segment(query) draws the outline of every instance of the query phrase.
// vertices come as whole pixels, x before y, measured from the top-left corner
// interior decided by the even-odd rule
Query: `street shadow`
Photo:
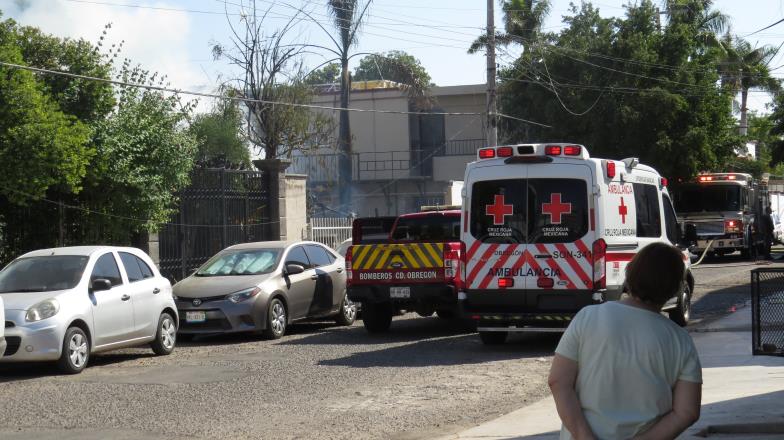
[[[236,333],[218,333],[212,334],[196,335],[190,340],[179,339],[183,335],[178,335],[177,347],[203,347],[217,345],[234,345],[258,342],[276,342],[278,341],[265,339],[261,334],[250,332],[238,332]],[[281,341],[291,336],[334,330],[345,330],[346,327],[337,325],[334,321],[305,321],[289,324]]]
[[[506,344],[491,346],[484,345],[476,334],[458,334],[439,337],[434,339],[420,340],[407,344],[394,346],[371,351],[359,352],[341,358],[322,360],[317,365],[358,368],[393,367],[420,368],[424,367],[478,364],[497,361],[545,357],[552,356],[559,339],[560,334],[528,334],[512,335]]]
[[[58,369],[55,361],[48,362],[32,362],[0,364],[0,383],[12,382],[16,382],[54,376],[62,376],[67,377],[72,375],[63,373]],[[156,356],[151,352],[143,352],[112,352],[96,354],[91,355],[88,365],[81,374],[86,374],[92,368],[110,365],[114,365]]]
[[[726,316],[734,310],[742,307],[751,299],[750,288],[750,283],[726,287],[712,291],[699,297],[696,301],[692,302],[691,319],[697,321],[703,326],[707,321],[712,320]],[[697,288],[706,288],[699,286]]]

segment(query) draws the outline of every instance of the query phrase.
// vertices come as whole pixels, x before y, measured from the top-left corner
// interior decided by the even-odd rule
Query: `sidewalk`
[[[704,438],[769,440],[784,438],[784,357],[751,356],[751,308],[747,306],[726,317],[692,329],[692,336],[700,354],[704,378],[701,419],[678,439],[700,439]],[[519,439],[558,439],[561,424],[551,397],[540,401],[478,426],[441,439],[482,440]]]

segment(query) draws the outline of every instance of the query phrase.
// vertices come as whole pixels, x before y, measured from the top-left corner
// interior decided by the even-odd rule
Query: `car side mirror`
[[[296,264],[286,264],[285,269],[286,275],[294,275],[302,273],[306,270],[305,269],[302,265]]]
[[[92,291],[104,291],[109,290],[113,287],[111,281],[107,279],[98,278],[91,280],[90,286]]]

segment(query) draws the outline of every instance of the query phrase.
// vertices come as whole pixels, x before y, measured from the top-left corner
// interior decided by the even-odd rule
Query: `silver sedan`
[[[7,344],[0,362],[57,361],[60,368],[67,373],[78,373],[84,369],[93,353],[126,347],[148,344],[156,354],[166,355],[172,352],[175,346],[178,318],[169,281],[162,277],[149,257],[139,249],[121,247],[91,246],[87,247],[69,247],[40,250],[28,253],[14,260],[0,272],[0,292],[5,308],[5,339]]]
[[[183,319],[179,332],[180,338],[196,335],[248,331],[259,332],[272,340],[284,335],[287,327],[291,322],[312,318],[329,318],[341,325],[352,325],[356,316],[356,306],[346,297],[344,260],[332,250],[316,242],[258,242],[231,246],[214,256],[191,276],[177,283],[174,287],[178,310]]]

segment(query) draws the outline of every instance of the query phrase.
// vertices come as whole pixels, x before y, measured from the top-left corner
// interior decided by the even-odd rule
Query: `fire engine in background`
[[[509,332],[562,332],[575,314],[584,306],[620,298],[624,290],[626,265],[640,249],[653,242],[682,244],[687,267],[688,259],[664,179],[653,169],[632,158],[621,161],[592,159],[583,146],[571,144],[526,144],[479,149],[477,161],[468,164],[465,172],[464,209],[461,236],[464,247],[465,285],[458,296],[463,312],[476,322],[482,341],[487,344],[504,343]],[[688,322],[694,279],[687,269],[682,292],[664,306],[671,318],[682,326]],[[694,239],[691,229],[687,238]]]
[[[429,316],[436,312],[441,318],[451,318],[457,314],[457,292],[460,286],[459,262],[460,258],[460,210],[441,207],[424,212],[401,215],[397,218],[383,243],[359,244],[365,242],[364,237],[373,218],[354,220],[352,235],[354,241],[346,255],[348,295],[352,301],[361,303],[363,324],[369,332],[383,332],[390,328],[392,316],[401,310],[412,310],[423,316]]]
[[[754,179],[750,174],[736,173],[711,173],[699,175],[694,182],[685,183],[674,188],[673,199],[680,224],[694,224],[698,238],[697,243],[691,250],[698,254],[703,253],[712,239],[710,252],[720,257],[739,250],[745,258],[755,258],[764,243],[764,237],[760,234],[756,233],[759,229],[758,221],[762,218],[769,203],[767,196],[767,187]]]

